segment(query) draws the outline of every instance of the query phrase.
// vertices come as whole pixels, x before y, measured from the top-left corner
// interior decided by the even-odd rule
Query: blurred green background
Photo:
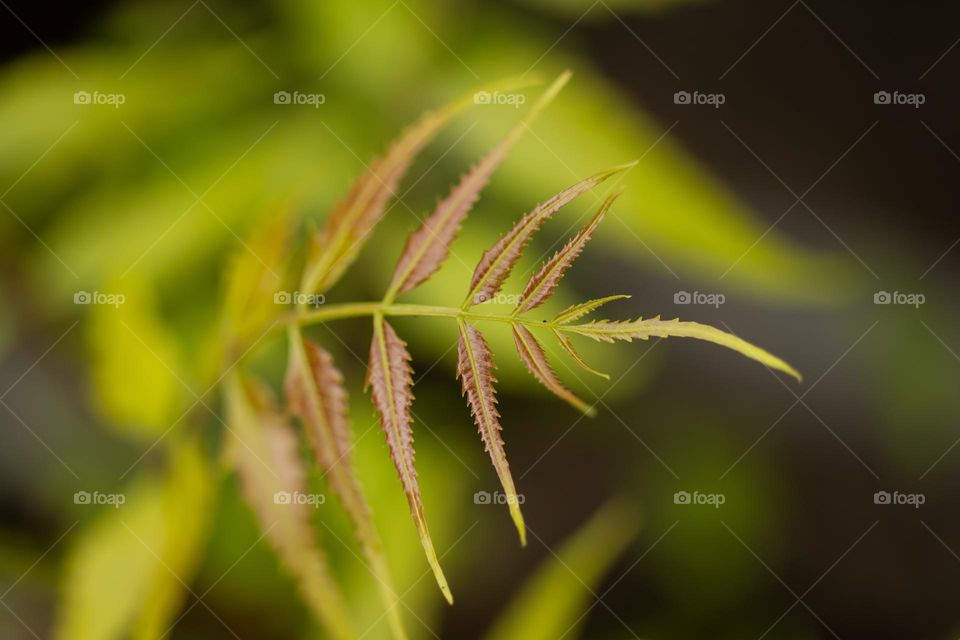
[[[480,253],[534,204],[599,169],[640,158],[618,185],[627,189],[557,295],[552,307],[619,292],[634,298],[608,307],[613,317],[678,316],[723,327],[780,355],[806,375],[799,386],[712,345],[673,340],[611,347],[584,345],[586,358],[613,377],[589,379],[553,354],[559,375],[600,409],[597,419],[583,419],[538,387],[520,367],[509,334],[493,331],[506,445],[530,530],[530,546],[520,549],[505,508],[475,503],[474,494],[499,486],[453,378],[455,329],[442,321],[397,319],[414,357],[417,461],[428,519],[457,603],[448,607],[433,584],[368,398],[362,391],[370,323],[345,321],[312,329],[347,374],[359,470],[385,542],[406,625],[414,638],[950,638],[960,633],[952,593],[960,572],[957,429],[960,335],[956,319],[958,158],[956,8],[946,3],[911,9],[795,3],[596,0],[290,2],[97,2],[58,7],[4,1],[0,113],[0,359],[3,444],[0,448],[0,638],[324,638],[275,558],[219,456],[224,425],[211,360],[217,341],[224,268],[256,223],[294,202],[301,241],[405,123],[479,85],[512,75],[547,80],[569,67],[575,78],[501,166],[467,222],[443,271],[406,300],[458,305]],[[407,234],[455,180],[522,115],[522,106],[475,105],[456,120],[415,164],[389,213],[346,278],[327,294],[327,303],[380,298]],[[382,606],[341,512],[331,500],[316,510],[314,527],[344,589],[358,636],[388,637]],[[509,292],[595,208],[599,192],[569,205],[537,238],[510,280]],[[251,355],[259,372],[279,383],[284,355],[282,340],[272,336]],[[677,503],[676,492],[723,495],[721,507]],[[124,495],[122,506],[83,504],[77,492]],[[874,99],[883,92],[925,97],[920,107]],[[723,96],[722,105],[686,104],[679,94]],[[923,505],[887,504],[879,493],[922,497]],[[82,304],[85,294],[124,296],[122,304]],[[276,92],[315,97],[302,104],[277,103]]]

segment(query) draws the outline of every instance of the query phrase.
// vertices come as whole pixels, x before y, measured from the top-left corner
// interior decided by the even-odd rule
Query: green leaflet
[[[636,511],[623,501],[613,501],[600,508],[586,524],[566,540],[556,553],[552,554],[512,598],[509,607],[497,620],[487,636],[487,640],[555,640],[561,637],[578,637],[572,631],[581,624],[595,598],[593,593],[599,586],[602,579],[635,536],[639,527]]]
[[[632,321],[612,321],[602,320],[580,325],[567,325],[558,327],[559,331],[585,336],[602,342],[627,341],[638,339],[646,340],[651,337],[688,337],[707,341],[724,346],[771,368],[788,374],[802,382],[802,376],[798,371],[778,357],[734,335],[709,326],[694,322],[682,322],[678,319],[662,321],[658,316],[650,319],[639,319]]]
[[[632,296],[626,295],[614,295],[577,304],[571,306],[556,315],[551,322],[555,325],[568,324],[577,320],[609,302],[620,299],[628,299]]]
[[[103,291],[83,291],[75,294],[77,300],[89,305],[80,308],[89,310],[88,339],[92,355],[92,377],[94,398],[97,408],[119,432],[151,441],[171,426],[180,400],[186,392],[179,379],[180,356],[177,343],[156,310],[155,294],[147,284],[131,276],[107,286]]]
[[[61,597],[54,636],[58,640],[111,640],[132,637],[138,639],[156,638],[170,629],[176,612],[185,600],[185,591],[197,566],[212,513],[212,488],[215,484],[208,462],[196,442],[185,442],[173,447],[166,477],[144,477],[121,492],[125,500],[119,507],[103,506],[91,523],[84,525],[67,557]]]

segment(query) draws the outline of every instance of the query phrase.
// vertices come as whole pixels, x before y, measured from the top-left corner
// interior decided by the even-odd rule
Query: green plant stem
[[[323,323],[336,320],[381,314],[388,316],[441,317],[510,323],[518,323],[530,326],[549,327],[551,323],[544,320],[536,320],[508,315],[487,314],[451,307],[413,304],[394,304],[379,302],[329,304],[322,308],[309,311],[299,311],[289,317],[288,322],[301,325]]]

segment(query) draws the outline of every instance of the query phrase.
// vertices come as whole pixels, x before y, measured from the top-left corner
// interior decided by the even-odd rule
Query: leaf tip
[[[524,519],[516,496],[513,496],[513,498],[510,502],[510,514],[513,521],[518,532],[521,546],[526,548],[527,542],[526,529]]]

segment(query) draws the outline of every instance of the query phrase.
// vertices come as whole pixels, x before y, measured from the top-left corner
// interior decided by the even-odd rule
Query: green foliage
[[[141,479],[122,493],[123,508],[105,506],[87,527],[72,549],[66,567],[60,616],[54,637],[64,640],[108,640],[121,637],[156,638],[168,631],[174,615],[184,600],[184,588],[192,576],[203,548],[211,511],[212,489],[215,483],[205,455],[195,443],[185,442],[172,449],[169,469],[164,476]]]
[[[580,625],[594,599],[602,578],[632,540],[639,528],[637,516],[626,502],[621,500],[608,503],[604,506],[543,563],[536,573],[513,598],[508,609],[498,618],[487,636],[487,640],[552,640],[567,636]]]

